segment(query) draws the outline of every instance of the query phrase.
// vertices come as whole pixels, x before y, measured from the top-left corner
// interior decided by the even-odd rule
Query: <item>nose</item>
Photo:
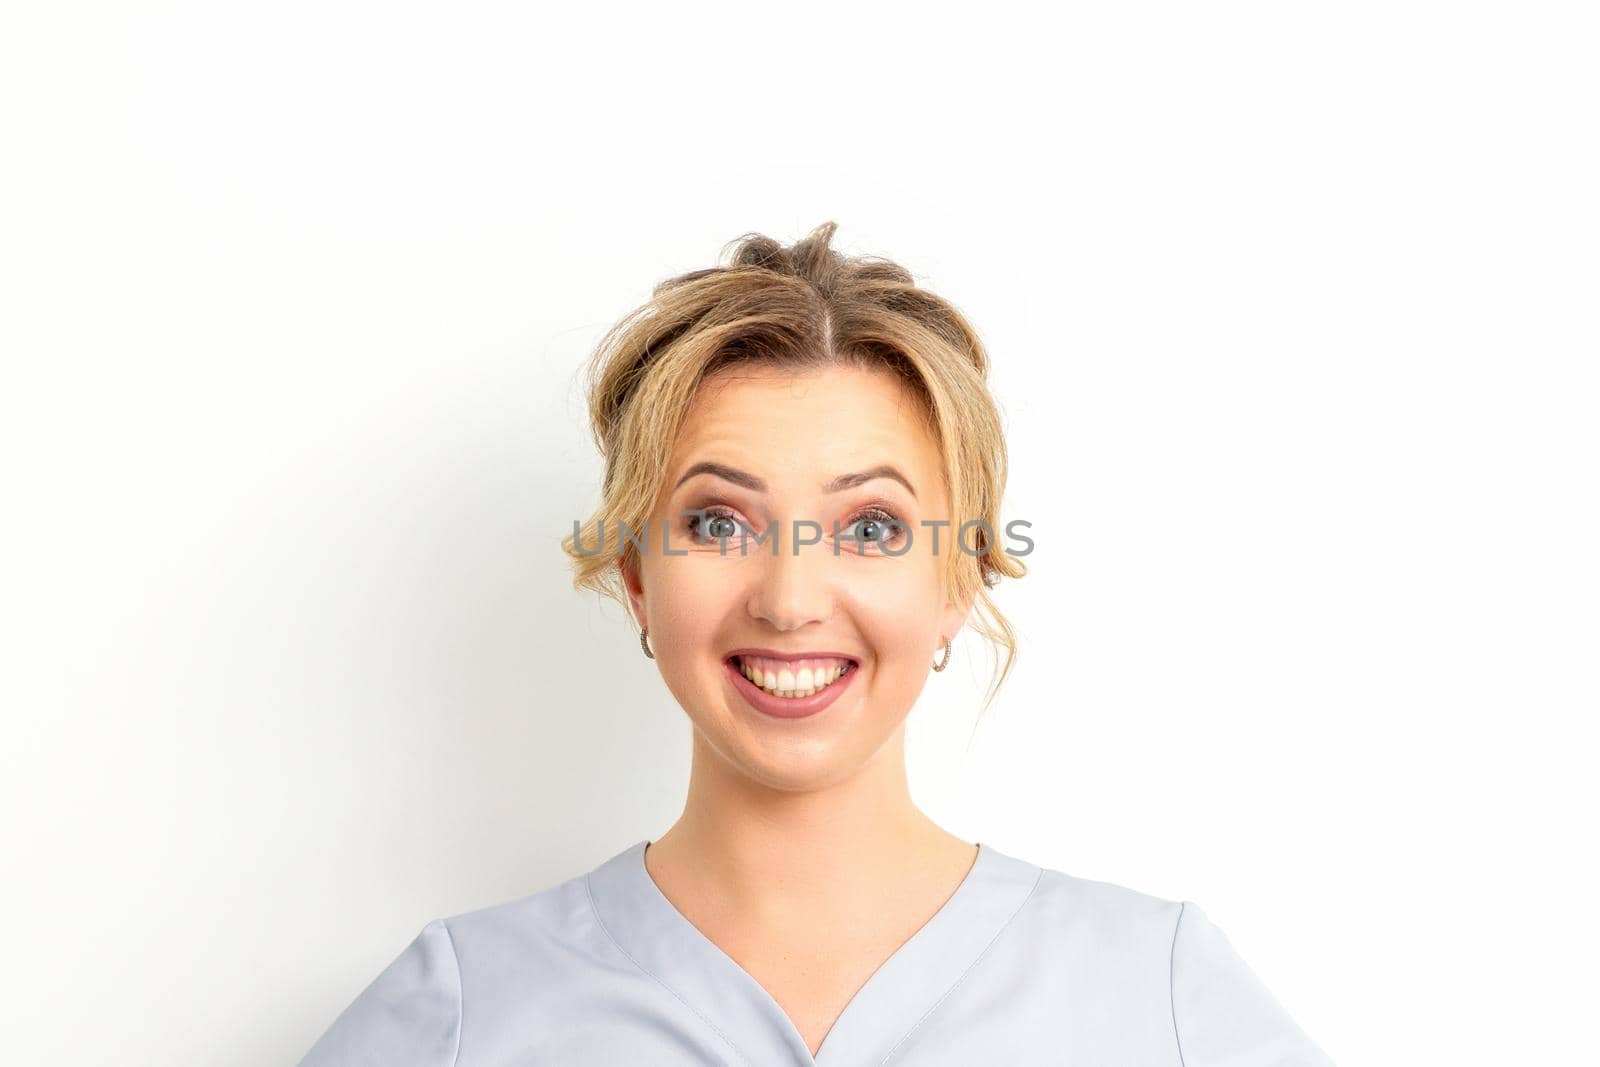
[[[815,537],[816,532],[802,523],[797,531],[792,527],[784,529],[787,539],[780,539],[776,554],[765,548],[761,551],[762,564],[752,570],[755,581],[747,602],[748,614],[780,631],[798,630],[812,623],[829,621],[833,612],[834,602],[832,556],[825,542],[799,545],[797,552],[794,546],[796,539]]]

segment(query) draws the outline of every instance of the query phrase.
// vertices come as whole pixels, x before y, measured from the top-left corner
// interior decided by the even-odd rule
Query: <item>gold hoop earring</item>
[[[643,652],[649,658],[653,660],[655,657],[648,643],[648,626],[641,628],[640,637],[640,641]]]
[[[941,661],[932,668],[936,673],[944,670],[948,664],[951,652],[951,645],[950,640],[946,637],[944,653]]]

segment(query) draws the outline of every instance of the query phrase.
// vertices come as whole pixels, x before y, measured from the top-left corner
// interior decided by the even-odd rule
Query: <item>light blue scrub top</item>
[[[1198,907],[1036,866],[980,843],[972,870],[940,910],[867,979],[832,1027],[815,1058],[776,1000],[669,902],[647,873],[642,840],[590,871],[539,893],[429,923],[332,1023],[299,1067],[526,1067],[560,1065],[815,1067],[1029,1065],[1113,1067],[1330,1067],[1331,1061],[1293,1021]]]

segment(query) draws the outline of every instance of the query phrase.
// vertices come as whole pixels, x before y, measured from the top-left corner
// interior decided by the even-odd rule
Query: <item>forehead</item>
[[[921,402],[912,388],[887,370],[842,366],[803,371],[742,365],[722,371],[702,384],[685,416],[671,462],[673,476],[693,462],[710,459],[738,466],[779,485],[790,483],[797,489],[811,488],[837,475],[885,463],[900,467],[913,481],[919,498],[930,501],[942,487],[942,464],[937,440],[925,420]]]

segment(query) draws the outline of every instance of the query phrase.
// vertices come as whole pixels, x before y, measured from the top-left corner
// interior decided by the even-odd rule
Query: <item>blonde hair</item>
[[[757,232],[736,238],[728,265],[687,272],[656,284],[651,299],[625,316],[605,334],[588,365],[587,386],[591,431],[605,464],[601,506],[562,544],[574,567],[573,585],[628,604],[616,551],[580,551],[580,544],[603,546],[604,526],[643,531],[661,491],[680,424],[699,386],[714,373],[740,363],[810,372],[832,366],[875,368],[893,372],[921,400],[923,417],[942,452],[946,488],[958,525],[982,519],[996,532],[1007,473],[1007,454],[1000,417],[987,385],[989,358],[976,332],[955,306],[917,285],[907,269],[880,257],[847,257],[829,246],[837,225],[830,220],[788,248]],[[988,593],[1002,576],[1020,579],[1028,569],[975,525],[969,551],[946,551],[946,580],[953,602],[973,604],[971,626],[993,645],[997,666],[982,708],[986,711],[1018,655],[1015,633]],[[625,555],[637,555],[636,546],[613,533]]]

